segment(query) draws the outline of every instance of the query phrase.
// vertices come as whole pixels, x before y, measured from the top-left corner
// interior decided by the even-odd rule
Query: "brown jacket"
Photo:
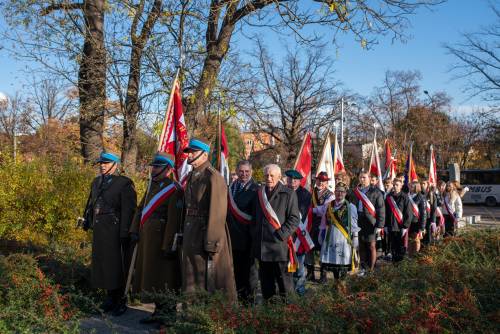
[[[91,188],[91,203],[93,203],[93,220],[92,225],[93,231],[91,276],[92,286],[96,288],[108,289],[110,290],[125,287],[125,276],[128,271],[129,259],[129,250],[127,240],[129,230],[136,208],[136,194],[132,180],[124,176],[112,175],[103,180],[101,175],[94,179]]]
[[[149,193],[142,200],[139,206],[130,230],[131,233],[139,233],[139,238],[133,283],[133,291],[138,292],[147,291],[151,292],[168,289],[173,290],[180,289],[181,278],[180,277],[180,257],[179,252],[172,251],[172,247],[175,233],[179,231],[180,219],[180,209],[176,208],[179,196],[179,190],[175,189],[173,194],[156,208],[141,228],[140,223],[143,208],[147,205],[154,196],[161,191],[172,184],[171,179],[165,178],[164,180],[152,181]]]
[[[182,289],[186,292],[193,292],[197,290],[206,290],[210,292],[217,290],[224,291],[231,300],[236,300],[236,292],[233,269],[230,239],[226,221],[227,199],[227,187],[223,178],[208,161],[192,171],[189,175],[185,192],[184,207],[185,218],[183,227],[182,282]]]

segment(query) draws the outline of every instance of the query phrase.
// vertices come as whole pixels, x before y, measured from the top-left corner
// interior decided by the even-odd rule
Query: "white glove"
[[[376,228],[375,230],[375,234],[377,235],[381,235],[380,234],[382,230],[381,228]]]
[[[402,231],[402,237],[404,237],[408,231],[408,229],[407,228],[403,228],[401,231]]]
[[[353,248],[358,249],[359,247],[359,241],[358,236],[354,236],[352,240],[352,244]]]

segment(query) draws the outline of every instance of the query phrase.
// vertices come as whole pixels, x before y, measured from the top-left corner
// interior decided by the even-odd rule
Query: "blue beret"
[[[108,162],[120,163],[120,158],[116,154],[109,152],[102,151],[100,155],[96,162],[99,163],[110,163]]]
[[[160,167],[168,165],[171,167],[175,166],[174,165],[174,159],[173,155],[167,153],[159,152],[153,157],[153,160],[150,165]]]
[[[184,149],[184,152],[195,151],[203,151],[209,153],[210,151],[210,145],[208,144],[204,141],[200,139],[196,138],[192,138],[189,143],[188,147]]]
[[[288,169],[285,173],[285,175],[293,179],[302,179],[303,177],[297,170],[293,169],[289,170]]]

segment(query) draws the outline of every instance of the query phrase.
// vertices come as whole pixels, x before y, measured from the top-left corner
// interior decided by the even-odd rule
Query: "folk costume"
[[[306,256],[307,280],[316,281],[314,270],[316,256],[321,252],[321,246],[318,239],[319,237],[320,226],[325,223],[325,216],[320,208],[321,206],[325,205],[334,200],[334,193],[327,188],[320,191],[317,187],[315,187],[312,195],[313,217],[312,222],[311,237],[314,242],[315,247]],[[326,172],[320,172],[315,179],[325,181],[331,180]],[[320,281],[326,281],[326,274],[320,260]]]
[[[281,296],[285,297],[288,294],[294,292],[294,287],[292,274],[297,268],[297,260],[292,239],[293,234],[299,225],[300,221],[300,215],[296,193],[279,182],[272,190],[263,185],[258,191],[258,203],[255,218],[256,223],[252,235],[252,252],[255,258],[259,260],[259,273],[263,298],[266,300],[276,295],[276,285]]]
[[[239,180],[234,181],[229,188],[228,195],[228,203],[227,222],[231,239],[234,273],[238,298],[245,303],[252,303],[254,298],[255,292],[258,282],[258,275],[254,257],[251,252],[251,229],[254,222],[255,212],[255,208],[257,204],[257,195],[258,185],[252,178],[248,182],[244,183]]]
[[[355,264],[355,253],[358,246],[358,233],[360,229],[358,226],[358,216],[356,207],[345,199],[341,201],[334,200],[322,207],[324,211],[325,218],[325,224],[320,227],[320,231],[319,241],[321,245],[320,260],[325,270],[333,271],[334,277],[338,279],[349,271],[354,270]]]
[[[386,196],[386,217],[385,215],[386,222],[389,232],[392,256],[392,262],[398,262],[404,259],[408,245],[408,230],[410,227],[413,217],[408,195],[402,191],[398,193],[393,191]]]
[[[226,222],[227,206],[227,193],[228,189],[224,179],[212,166],[208,160],[201,165],[193,169],[189,174],[185,190],[184,201],[184,214],[182,252],[182,291],[189,293],[204,290],[209,292],[222,291],[232,301],[236,301],[236,291],[229,233]],[[199,156],[210,151],[210,146],[204,141],[193,137],[185,151],[192,151],[199,152]]]
[[[136,208],[137,203],[136,192],[132,180],[127,177],[120,175],[103,174],[95,178],[92,183],[88,209],[91,215],[88,227],[93,229],[92,244],[91,281],[93,287],[107,290],[108,296],[101,308],[104,312],[113,311],[113,315],[122,315],[126,310],[126,301],[124,297],[124,290],[126,282],[126,277],[131,256],[129,246],[129,230]],[[110,152],[102,152],[96,163],[110,163],[117,164],[121,161],[118,156]]]

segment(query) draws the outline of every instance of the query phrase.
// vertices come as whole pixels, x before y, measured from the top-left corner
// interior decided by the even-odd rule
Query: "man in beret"
[[[311,205],[311,193],[303,187],[301,185],[301,181],[303,177],[301,173],[294,169],[286,170],[285,174],[287,177],[287,187],[294,190],[297,196],[298,207],[300,214],[301,222],[305,222],[308,217],[308,212]],[[306,279],[304,263],[307,251],[305,246],[303,245],[296,250],[298,262],[298,266],[297,270],[294,274],[295,286],[296,291],[299,295],[303,295],[305,292],[305,283]],[[295,239],[299,238],[296,234]]]
[[[158,152],[154,157],[151,166],[151,182],[147,192],[141,201],[130,229],[131,240],[137,243],[137,255],[133,285],[133,291],[138,293],[145,292],[156,292],[168,290],[179,290],[181,281],[180,272],[180,258],[175,241],[175,236],[180,230],[180,206],[177,202],[182,199],[180,193],[180,186],[169,178],[174,166],[174,156],[168,153]],[[163,305],[159,301],[151,300],[156,304],[155,312],[150,316],[141,320],[141,323],[152,323],[158,321],[158,313],[175,310],[175,305]],[[151,302],[149,299],[144,302]]]
[[[103,312],[111,312],[117,317],[126,311],[126,299],[124,295],[124,291],[128,269],[129,235],[129,230],[136,208],[136,194],[132,180],[116,172],[121,159],[116,154],[109,152],[102,152],[98,160],[100,175],[93,180],[87,209],[90,213],[89,221],[85,222],[84,229],[93,228],[91,273],[91,281],[93,287],[107,290],[107,297],[100,307]]]
[[[193,168],[188,177],[185,191],[182,254],[182,291],[189,293],[204,290],[209,292],[220,291],[224,292],[230,300],[236,301],[236,289],[234,277],[230,238],[228,228],[226,224],[227,202],[227,186],[223,177],[212,166],[208,160],[208,155],[210,151],[210,146],[204,139],[192,138],[185,150],[188,154],[188,162]]]

